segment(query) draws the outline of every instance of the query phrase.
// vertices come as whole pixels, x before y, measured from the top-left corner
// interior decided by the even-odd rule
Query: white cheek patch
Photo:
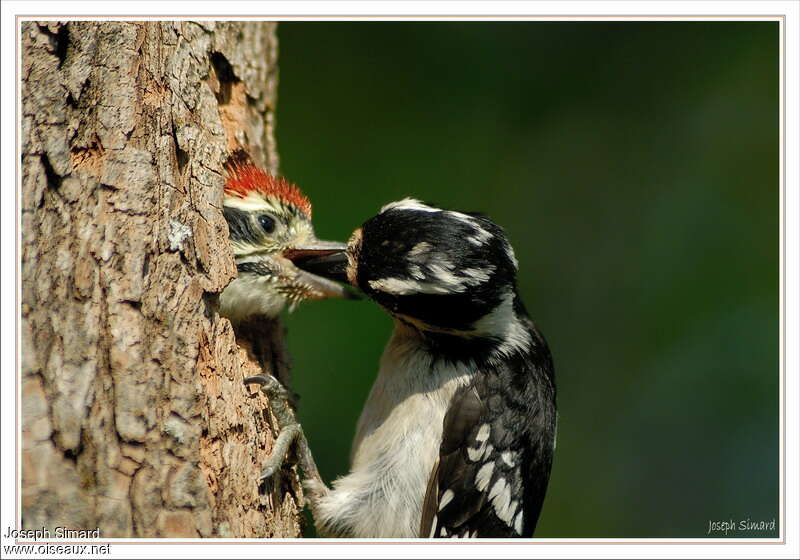
[[[408,272],[412,278],[399,278],[387,277],[367,282],[373,289],[394,295],[431,294],[440,294],[440,295],[465,292],[471,287],[475,287],[489,281],[496,268],[492,265],[482,268],[474,268],[464,269],[459,276],[454,271],[456,266],[446,259],[441,258],[426,266],[425,272],[420,265],[414,264],[409,265]]]
[[[368,283],[372,289],[394,295],[409,295],[417,293],[427,293],[432,294],[436,293],[443,294],[447,293],[446,289],[438,286],[421,283],[420,281],[411,279],[383,278],[384,279],[370,280]]]

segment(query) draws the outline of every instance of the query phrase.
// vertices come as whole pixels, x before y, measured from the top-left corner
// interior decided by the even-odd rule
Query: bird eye
[[[258,222],[265,232],[269,234],[274,232],[275,228],[275,220],[270,216],[266,214],[263,214],[258,217]]]

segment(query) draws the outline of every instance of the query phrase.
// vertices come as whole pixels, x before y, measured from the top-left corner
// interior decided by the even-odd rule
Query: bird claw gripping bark
[[[296,449],[299,465],[308,480],[312,481],[315,486],[321,485],[325,486],[322,481],[307,441],[301,426],[297,421],[295,414],[290,405],[291,394],[273,375],[259,375],[244,379],[245,384],[255,383],[260,385],[262,392],[269,397],[272,411],[278,423],[279,435],[275,441],[270,455],[265,462],[259,480],[263,481],[272,477],[282,466],[292,444],[296,444]]]

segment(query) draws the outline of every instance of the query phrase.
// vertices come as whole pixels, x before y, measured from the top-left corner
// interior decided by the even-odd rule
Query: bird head
[[[298,268],[296,264],[309,259],[337,253],[345,249],[346,244],[319,240],[315,235],[311,219],[311,203],[298,188],[284,179],[273,176],[251,163],[228,163],[223,203],[223,214],[227,222],[238,275],[224,290],[220,297],[220,313],[235,322],[251,316],[275,317],[288,304],[291,310],[303,300],[336,297],[354,297],[353,293],[333,281]]]
[[[483,215],[439,209],[412,198],[384,205],[379,214],[366,221],[350,238],[346,250],[308,261],[301,266],[331,278],[348,281],[399,319],[424,332],[451,334],[459,336],[505,339],[515,334],[509,332],[515,315],[522,305],[516,296],[517,260],[502,228]]]

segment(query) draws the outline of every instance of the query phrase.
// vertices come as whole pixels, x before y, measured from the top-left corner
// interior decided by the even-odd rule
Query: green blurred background
[[[457,209],[484,211],[506,228],[520,261],[520,290],[532,315],[548,339],[556,365],[559,413],[558,450],[536,537],[705,537],[709,520],[778,518],[779,442],[779,30],[776,22],[288,22],[279,24],[280,78],[277,133],[284,175],[301,185],[314,202],[316,231],[324,238],[343,239],[387,202],[410,195]],[[389,317],[369,302],[328,301],[304,305],[287,319],[301,418],[325,480],[347,473],[351,437],[392,327]],[[777,532],[736,532],[728,536],[776,536]]]

